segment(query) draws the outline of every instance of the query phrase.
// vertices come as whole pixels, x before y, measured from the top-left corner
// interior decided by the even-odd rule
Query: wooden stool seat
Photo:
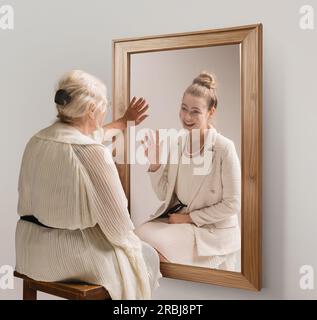
[[[62,282],[49,282],[37,281],[15,271],[14,274],[15,277],[23,279],[23,300],[37,300],[37,291],[43,292],[60,297],[71,300],[112,300],[107,290],[102,286],[76,282],[77,283],[69,282],[70,283]]]

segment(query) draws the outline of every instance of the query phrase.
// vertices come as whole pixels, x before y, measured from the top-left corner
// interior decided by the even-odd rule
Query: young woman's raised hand
[[[141,140],[142,145],[143,143],[144,149],[144,153],[146,157],[147,157],[150,164],[151,165],[155,165],[160,166],[160,157],[162,149],[163,143],[163,141],[159,142],[159,132],[160,131],[156,130],[155,138],[153,133],[150,129],[149,134],[145,134],[145,140]]]

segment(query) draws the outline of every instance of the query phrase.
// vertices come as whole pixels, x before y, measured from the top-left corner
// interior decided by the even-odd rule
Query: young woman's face
[[[188,130],[197,129],[201,129],[203,130],[208,128],[208,121],[215,110],[213,106],[209,112],[208,110],[207,103],[205,98],[201,97],[197,97],[190,94],[185,94],[183,98],[179,114],[180,119],[184,128]]]

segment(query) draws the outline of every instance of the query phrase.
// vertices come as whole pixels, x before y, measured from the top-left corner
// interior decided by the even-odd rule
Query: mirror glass
[[[241,135],[240,82],[240,44],[131,54],[130,61],[130,96],[144,97],[149,104],[148,117],[139,126],[129,128],[130,149],[132,140],[136,141],[135,149],[138,161],[130,161],[130,207],[131,217],[139,237],[154,247],[160,254],[161,262],[173,263],[240,272],[241,268],[241,239],[240,235],[241,217]],[[159,138],[164,137],[164,130],[175,129],[179,134],[176,140],[170,139],[169,148],[162,150],[161,155],[168,155],[159,168],[148,172],[149,165],[148,158],[144,155],[141,140],[144,140],[146,131],[149,138],[155,138],[155,131],[159,130]],[[186,91],[197,77],[204,72],[211,76],[213,82],[210,89],[205,86],[210,95],[202,90],[197,92],[192,88]],[[195,155],[209,151],[211,156],[206,156],[207,170],[194,174]],[[177,161],[173,163],[169,157],[176,144],[181,152]],[[208,105],[209,100],[215,93],[218,105]],[[203,136],[197,133],[207,123]],[[185,162],[183,156],[192,160]],[[194,145],[199,140],[198,149]],[[146,146],[150,140],[145,140]]]

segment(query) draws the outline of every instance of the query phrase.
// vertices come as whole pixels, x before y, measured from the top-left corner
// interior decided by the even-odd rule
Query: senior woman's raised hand
[[[148,115],[144,113],[148,110],[149,106],[146,100],[142,97],[138,99],[136,98],[138,97],[133,97],[123,117],[124,121],[128,122],[135,122],[135,126],[139,124],[148,117]]]
[[[113,129],[117,129],[124,130],[128,127],[128,121],[130,125],[138,125],[148,117],[148,115],[144,113],[148,110],[149,106],[146,100],[142,97],[141,98],[133,97],[127,109],[122,117],[114,121],[103,126],[105,130]]]

